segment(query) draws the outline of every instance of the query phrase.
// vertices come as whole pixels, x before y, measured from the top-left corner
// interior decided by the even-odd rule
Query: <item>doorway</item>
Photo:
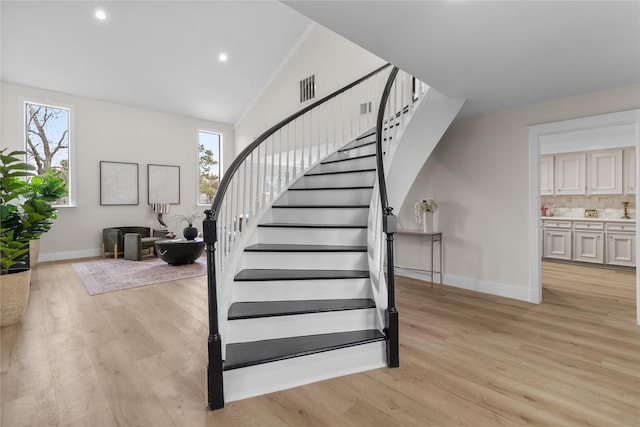
[[[586,146],[591,149],[631,146],[635,147],[635,170],[638,170],[639,159],[640,129],[640,109],[626,111],[576,119],[530,126],[529,131],[530,179],[530,217],[529,230],[531,246],[530,257],[530,270],[531,276],[529,297],[531,302],[542,303],[542,243],[541,214],[540,155],[551,147],[559,148],[566,152],[584,150]],[[640,325],[640,282],[635,274],[635,293],[636,323]],[[635,264],[640,266],[638,252],[635,251]],[[639,206],[639,195],[636,191],[635,200],[635,206]],[[638,181],[637,174],[633,179],[636,187]],[[637,227],[637,218],[634,223]]]

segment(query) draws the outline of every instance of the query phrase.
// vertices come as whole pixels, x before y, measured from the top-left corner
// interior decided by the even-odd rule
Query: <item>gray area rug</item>
[[[153,257],[144,258],[140,261],[107,258],[96,261],[73,263],[74,267],[90,295],[94,295],[126,289],[165,282],[204,275],[206,274],[206,257],[202,256],[192,264],[177,266],[170,266],[159,258]]]

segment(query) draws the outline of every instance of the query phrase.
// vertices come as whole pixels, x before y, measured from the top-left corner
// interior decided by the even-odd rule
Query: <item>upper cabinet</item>
[[[636,151],[635,147],[628,147],[623,150],[624,164],[624,194],[636,194],[636,164],[635,160],[636,156]]]
[[[568,153],[555,155],[555,166],[554,170],[555,192],[556,195],[585,195],[586,155],[583,151],[579,153]]]
[[[607,195],[636,194],[636,180],[635,147],[621,148],[542,155],[540,159],[540,195]]]
[[[554,195],[554,155],[542,155],[540,163],[540,189],[542,195]]]
[[[591,151],[587,152],[587,168],[588,172],[587,187],[587,194],[599,195],[622,194],[622,180],[623,176],[622,149],[613,149],[611,150],[605,150]]]

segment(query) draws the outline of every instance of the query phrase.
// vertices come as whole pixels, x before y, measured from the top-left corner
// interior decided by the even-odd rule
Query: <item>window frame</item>
[[[199,148],[200,142],[200,137],[201,133],[213,134],[218,135],[219,141],[219,157],[218,161],[219,179],[221,182],[224,172],[224,166],[223,162],[224,152],[224,136],[223,132],[199,127],[196,132],[196,206],[201,207],[211,206],[210,202],[206,204],[200,202],[200,152]]]
[[[67,110],[69,112],[68,127],[68,183],[67,189],[68,193],[68,204],[54,204],[53,206],[57,208],[77,207],[76,190],[76,159],[75,136],[75,105],[49,100],[27,97],[21,97],[20,102],[22,125],[22,142],[21,146],[23,151],[27,152],[27,104],[32,104],[47,107]],[[27,155],[25,153],[25,162],[28,162]]]

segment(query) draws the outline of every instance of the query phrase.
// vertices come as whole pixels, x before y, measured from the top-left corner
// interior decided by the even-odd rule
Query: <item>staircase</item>
[[[303,175],[276,200],[248,240],[232,285],[232,303],[228,309],[226,333],[230,338],[226,345],[226,357],[224,365],[225,400],[231,401],[338,376],[385,366],[385,335],[372,298],[367,257],[367,223],[371,198],[375,180],[375,132],[368,132],[329,156]]]
[[[338,376],[383,367],[399,367],[398,313],[395,307],[393,260],[393,235],[396,230],[396,218],[388,201],[386,179],[395,153],[405,157],[412,153],[412,163],[424,162],[457,111],[451,108],[428,126],[426,138],[413,138],[415,147],[398,147],[407,126],[429,100],[430,89],[423,83],[387,64],[276,124],[247,146],[228,168],[202,226],[207,247],[209,319],[207,385],[209,406],[214,409],[224,408],[224,403]],[[362,106],[373,105],[373,112]]]

